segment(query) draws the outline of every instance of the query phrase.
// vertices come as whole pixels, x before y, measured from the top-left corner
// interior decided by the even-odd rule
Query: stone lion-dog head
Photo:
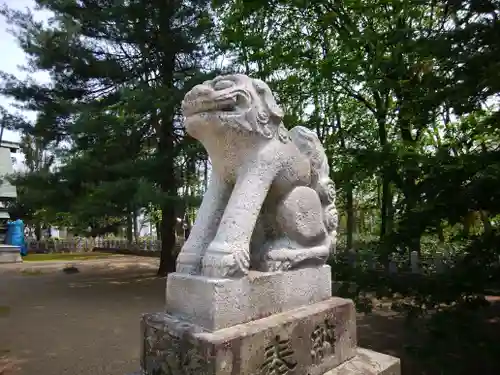
[[[185,126],[188,133],[195,138],[199,139],[207,132],[225,132],[229,129],[257,134],[268,139],[277,138],[284,142],[289,140],[287,131],[282,122],[283,116],[283,111],[278,105],[268,85],[259,79],[254,79],[242,74],[233,74],[218,77],[198,85],[187,93],[182,103],[182,110],[185,117]]]

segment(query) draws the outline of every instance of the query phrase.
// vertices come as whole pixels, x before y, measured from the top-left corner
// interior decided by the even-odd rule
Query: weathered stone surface
[[[211,331],[224,328],[258,319],[328,299],[332,296],[330,266],[325,265],[318,267],[312,267],[286,272],[265,273],[259,272],[250,272],[246,277],[238,279],[215,279],[185,274],[173,273],[168,276],[166,291],[166,312]]]
[[[368,349],[358,348],[357,351],[356,356],[324,374],[325,375],[401,375],[401,367],[400,360],[397,358],[373,351]]]
[[[143,314],[141,321],[141,329],[143,341],[141,347],[141,370],[143,375],[200,375],[213,373],[210,369],[210,359],[202,345],[203,343],[196,339],[196,334],[204,331],[198,326],[181,321],[170,315],[163,313],[154,313],[152,314]]]
[[[6,245],[0,245],[0,263],[19,263],[23,261],[21,256],[20,253],[20,249],[18,246]]]
[[[144,342],[142,352],[141,365],[145,375],[184,375],[211,375],[298,374],[321,375],[356,355],[356,327],[354,306],[352,301],[338,298],[331,299],[272,316],[212,332],[206,332],[201,327],[182,321],[168,314],[162,313],[144,315],[142,321]]]
[[[177,272],[202,275],[215,278],[242,277],[251,269],[262,271],[279,271],[324,264],[335,245],[337,225],[337,212],[335,206],[335,187],[329,176],[329,166],[325,152],[315,132],[299,125],[288,131],[282,121],[284,114],[277,104],[268,85],[262,81],[238,74],[219,77],[196,86],[186,95],[182,104],[187,132],[202,143],[209,155],[212,163],[212,176],[192,230],[177,259]]]

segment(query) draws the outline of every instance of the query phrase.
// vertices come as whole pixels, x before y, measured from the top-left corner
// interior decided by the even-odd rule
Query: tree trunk
[[[493,230],[492,225],[490,221],[489,216],[487,212],[483,210],[481,210],[480,212],[479,210],[481,220],[483,224],[484,229],[484,233],[487,235],[491,234],[492,230]]]
[[[350,182],[345,185],[346,193],[346,202],[347,224],[347,232],[346,245],[348,250],[353,249],[353,240],[355,229],[355,216],[354,209],[353,188]]]
[[[132,214],[129,210],[129,212],[127,212],[127,223],[126,234],[127,242],[131,243],[133,240],[133,226],[132,219],[133,221]]]
[[[347,250],[353,249],[353,239],[355,227],[354,203],[353,194],[353,184],[350,179],[345,183],[346,199],[346,211],[347,217],[346,230],[347,234],[346,243]],[[339,134],[340,142],[342,149],[346,150],[345,138],[343,130],[342,121],[340,114],[340,111],[336,107],[335,113],[335,117],[337,129]]]
[[[184,230],[184,239],[186,242],[190,234],[191,228],[188,224]]]
[[[160,263],[158,271],[158,276],[165,276],[170,272],[175,271],[175,264],[176,256],[174,252],[176,244],[176,235],[177,211],[176,206],[179,202],[178,191],[178,182],[179,178],[175,172],[175,140],[173,132],[174,124],[174,109],[166,109],[161,119],[160,134],[160,141],[158,147],[158,156],[162,161],[163,167],[159,181],[163,194],[166,196],[161,205],[161,220],[160,224],[161,242],[161,246]]]
[[[380,240],[382,240],[389,234],[392,227],[390,217],[392,209],[391,210],[392,202],[392,198],[390,182],[387,170],[385,167],[382,176],[382,196],[380,210],[381,221],[380,234]]]
[[[379,205],[381,222],[379,238],[382,242],[392,231],[393,211],[392,202],[391,179],[391,168],[386,161],[381,169],[380,177],[382,181],[382,189],[381,193],[380,206]],[[374,115],[377,123],[379,142],[384,158],[387,158],[391,148],[388,141],[387,126],[387,111],[389,99],[389,93],[382,94],[374,90],[373,95],[375,102],[375,108],[369,108]]]
[[[160,224],[161,242],[161,247],[160,264],[158,272],[158,276],[165,276],[167,273],[175,271],[175,256],[174,251],[176,244],[176,221],[177,213],[176,206],[178,203],[177,180],[174,167],[175,160],[173,150],[175,145],[172,134],[172,119],[164,119],[162,126],[162,141],[159,146],[159,153],[164,162],[164,168],[162,172],[161,188],[163,192],[168,198],[163,201],[161,208],[161,220]],[[170,120],[169,124],[165,120]]]
[[[208,185],[208,157],[204,162],[204,173],[203,182],[204,192],[206,192]]]
[[[137,242],[139,237],[138,222],[137,224],[138,218],[138,214],[137,209],[134,208],[132,216],[133,218],[133,236],[135,241]]]
[[[174,251],[176,244],[176,224],[178,197],[178,191],[180,176],[176,174],[175,165],[177,150],[176,140],[174,132],[174,124],[176,112],[181,100],[175,97],[176,90],[174,77],[176,70],[177,50],[173,47],[175,43],[171,26],[179,6],[178,2],[158,2],[158,10],[161,21],[157,36],[157,42],[162,51],[157,56],[161,61],[159,68],[162,85],[166,92],[170,92],[171,97],[158,114],[156,128],[159,136],[158,155],[163,169],[159,171],[158,181],[163,194],[165,196],[161,204],[161,219],[160,226],[161,244],[160,263],[158,271],[158,276],[164,276],[175,270],[175,256]]]
[[[166,204],[162,207],[162,211],[160,227],[161,235],[161,244],[160,265],[158,271],[158,276],[165,276],[170,272],[175,271],[175,260],[174,249],[176,245],[175,227],[176,221],[175,206],[171,203],[170,204]]]
[[[418,221],[411,226],[412,230],[407,232],[409,249],[409,253],[416,251],[420,256],[421,246],[421,232]],[[411,211],[414,210],[417,205],[417,198],[414,192],[415,183],[413,179],[407,177],[406,183],[409,184],[406,194],[407,206],[407,211],[411,216]]]
[[[381,195],[381,186],[380,179],[378,179],[376,180],[377,194],[377,207],[381,207],[381,200],[382,202]],[[373,216],[373,211],[372,214]]]
[[[156,232],[156,236],[157,240],[161,240],[161,221],[156,220],[154,223],[155,230]]]
[[[463,219],[462,226],[463,224],[462,232],[462,236],[465,237],[469,237],[471,230],[471,229],[473,225],[473,221],[475,220],[474,213],[468,212]]]
[[[39,222],[37,222],[34,227],[34,233],[37,241],[40,241],[42,238],[42,232],[41,223]]]
[[[358,214],[358,219],[357,232],[358,234],[362,234],[366,232],[366,213],[364,208],[360,208],[357,210]]]

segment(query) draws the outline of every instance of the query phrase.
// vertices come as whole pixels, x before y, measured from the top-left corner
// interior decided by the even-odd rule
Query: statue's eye
[[[215,90],[223,90],[231,87],[234,86],[234,82],[229,80],[219,80],[213,86]]]

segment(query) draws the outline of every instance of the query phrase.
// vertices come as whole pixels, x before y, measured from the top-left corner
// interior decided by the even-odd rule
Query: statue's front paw
[[[243,244],[221,245],[214,243],[208,247],[202,261],[202,273],[204,276],[216,278],[236,278],[245,276],[248,272],[250,264],[250,260],[248,247]]]
[[[200,273],[201,265],[201,259],[200,252],[202,251],[197,251],[197,249],[192,249],[185,246],[177,256],[176,265],[176,272],[180,273],[191,274],[195,275]]]
[[[192,275],[198,275],[200,272],[200,268],[198,265],[194,264],[180,262],[176,262],[176,272],[179,273],[187,274]]]

